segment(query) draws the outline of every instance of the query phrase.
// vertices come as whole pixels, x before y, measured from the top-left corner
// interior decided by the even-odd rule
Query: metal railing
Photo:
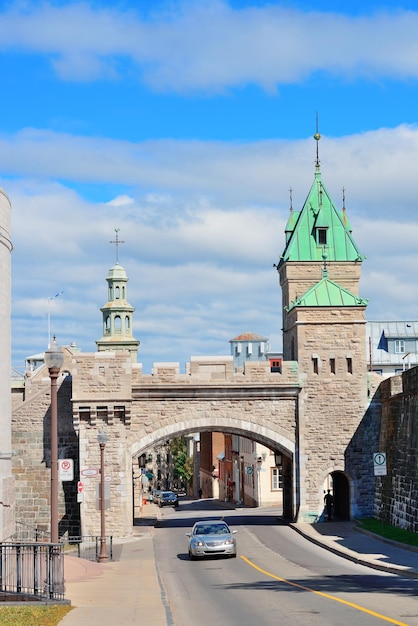
[[[40,599],[53,600],[63,600],[65,591],[64,580],[64,560],[62,544],[39,543],[12,543],[0,542],[0,591],[15,594],[35,596]]]
[[[98,560],[100,549],[100,536],[71,536],[63,540],[65,547],[65,552],[68,554],[71,550],[76,551],[79,558],[83,558],[87,560],[96,561]],[[113,536],[105,536],[107,552],[109,556],[109,560],[113,560]]]

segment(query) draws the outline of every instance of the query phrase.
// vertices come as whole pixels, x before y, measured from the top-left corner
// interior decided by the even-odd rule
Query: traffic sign
[[[59,479],[62,481],[70,481],[74,480],[74,464],[72,459],[59,459]]]
[[[80,473],[81,473],[82,476],[90,477],[97,476],[99,472],[99,470],[94,468],[84,468],[86,469],[82,469]]]
[[[77,486],[77,491],[79,494],[83,493],[83,483],[80,481],[78,481]]]
[[[378,452],[373,454],[374,470],[374,475],[377,476],[383,476],[387,475],[386,457],[386,453],[382,452]]]

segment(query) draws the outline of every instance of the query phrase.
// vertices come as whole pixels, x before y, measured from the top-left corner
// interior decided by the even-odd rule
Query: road
[[[162,518],[155,532],[154,548],[157,568],[166,602],[169,626],[276,626],[281,623],[290,626],[353,626],[372,626],[378,624],[418,625],[418,581],[376,571],[351,562],[314,545],[280,522],[276,509],[217,510],[214,501],[183,501],[177,511],[170,507],[162,509]],[[223,516],[233,529],[237,529],[238,557],[234,559],[213,558],[196,561],[189,561],[186,534],[196,519]]]

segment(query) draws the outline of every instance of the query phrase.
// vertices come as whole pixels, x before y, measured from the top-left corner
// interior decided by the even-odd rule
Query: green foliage
[[[187,456],[187,444],[184,437],[178,437],[170,441],[170,449],[173,459],[176,474],[187,484],[190,482],[193,476],[193,458]]]
[[[384,538],[408,545],[418,547],[418,534],[416,533],[399,528],[375,518],[367,518],[358,520],[360,527]]]
[[[0,626],[56,626],[72,608],[70,605],[34,605],[28,606],[23,604],[22,606],[4,606],[0,607]]]

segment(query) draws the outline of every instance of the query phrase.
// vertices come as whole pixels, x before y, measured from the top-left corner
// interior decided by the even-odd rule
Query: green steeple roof
[[[329,261],[362,261],[364,258],[355,244],[351,232],[351,227],[346,217],[345,207],[340,212],[336,209],[328,192],[322,181],[318,159],[317,161],[314,181],[301,211],[296,211],[292,209],[286,227],[286,246],[279,262],[279,266],[287,261],[320,261],[325,253]]]
[[[355,295],[330,279],[328,279],[326,269],[324,269],[324,277],[304,294],[292,301],[290,305],[286,310],[290,310],[297,306],[316,307],[324,307],[329,306],[333,307],[340,306],[367,306],[368,300],[365,300]]]

